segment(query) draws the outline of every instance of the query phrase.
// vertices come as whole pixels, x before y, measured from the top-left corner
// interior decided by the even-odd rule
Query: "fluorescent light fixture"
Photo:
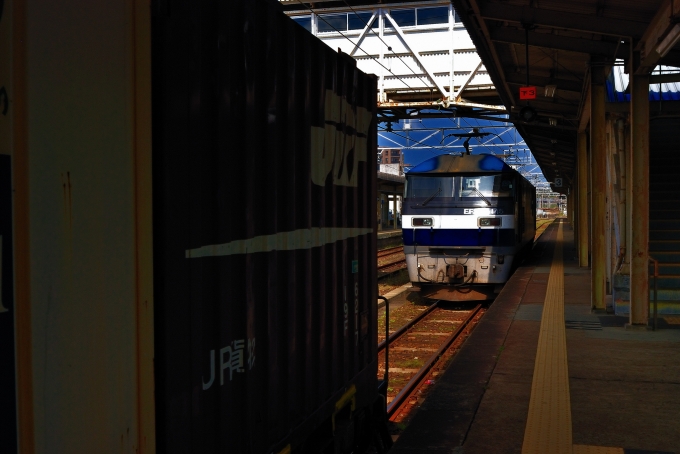
[[[544,89],[544,96],[547,97],[554,97],[556,90],[556,85],[550,84],[552,85],[546,85]]]
[[[662,57],[663,57],[673,48],[680,38],[680,23],[674,25],[671,29],[661,41],[656,49],[657,53]]]

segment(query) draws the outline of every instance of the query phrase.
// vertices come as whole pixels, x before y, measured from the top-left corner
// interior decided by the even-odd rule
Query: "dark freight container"
[[[157,2],[153,7],[153,131],[156,412],[158,452],[194,452],[265,453],[300,447],[303,440],[326,429],[339,402],[361,410],[376,399],[376,187],[376,79],[357,70],[353,58],[337,54],[279,11],[276,1],[183,1]]]

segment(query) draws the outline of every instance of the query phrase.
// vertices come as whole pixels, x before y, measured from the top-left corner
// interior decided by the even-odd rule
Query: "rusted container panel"
[[[144,49],[150,40],[143,37],[150,28],[149,2],[70,2],[62,8],[51,8],[49,2],[38,0],[29,7],[21,1],[5,1],[0,20],[0,187],[1,282],[0,327],[0,453],[32,452],[39,454],[56,450],[74,452],[152,452],[154,439],[148,428],[153,426],[153,383],[145,379],[153,368],[152,351],[153,331],[146,317],[153,306],[150,289],[151,260],[144,261],[145,251],[150,249],[151,235],[143,233],[143,224],[151,220],[150,199],[143,196],[152,180],[141,164],[152,152],[144,142],[147,128],[145,106],[151,95],[145,88],[150,62]]]
[[[280,12],[275,1],[253,0],[236,2],[182,1],[156,11],[153,24],[154,114],[154,263],[156,314],[157,440],[159,452],[268,452],[299,443],[332,415],[336,401],[354,384],[359,408],[376,398],[375,169],[376,162],[375,79],[356,70],[354,59],[339,55]]]

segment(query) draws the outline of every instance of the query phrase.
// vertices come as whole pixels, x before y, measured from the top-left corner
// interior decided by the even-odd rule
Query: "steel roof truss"
[[[664,7],[659,8],[652,21],[647,28],[635,49],[639,55],[639,62],[634,69],[636,75],[645,75],[650,73],[656,66],[662,57],[658,51],[660,45],[668,35],[674,31],[673,26],[677,27],[680,20],[680,13],[672,13],[673,2],[666,2]]]
[[[595,40],[571,37],[552,33],[544,33],[533,31],[529,31],[529,47],[542,47],[559,50],[594,55],[600,55],[613,58],[628,58],[629,52],[629,46],[627,43],[600,41]],[[502,27],[496,29],[491,32],[491,37],[492,41],[523,45],[525,44],[525,31],[506,27]]]
[[[451,98],[458,102],[461,101],[461,95],[463,91],[472,80],[483,65],[483,63],[480,58],[479,64],[476,67],[468,76],[460,87],[459,90],[454,93]]]
[[[435,85],[444,98],[449,99],[449,94],[440,83],[436,80],[434,76],[427,67],[421,59],[420,54],[411,47],[406,37],[401,29],[396,22],[387,11],[384,11],[384,15],[390,22],[405,46],[413,55],[416,60],[420,66],[426,73],[431,82]]]
[[[609,17],[605,20],[593,14],[581,14],[569,12],[535,8],[530,6],[518,7],[507,2],[495,1],[478,1],[482,18],[489,20],[507,21],[544,27],[550,27],[621,37],[621,30],[626,30],[634,37],[641,37],[646,27],[646,23],[618,19]]]
[[[373,22],[377,17],[378,16],[374,13],[373,13],[371,18],[368,20],[366,25],[356,42],[355,46],[349,55],[353,57],[356,52],[360,47],[363,40],[371,29],[371,26]]]

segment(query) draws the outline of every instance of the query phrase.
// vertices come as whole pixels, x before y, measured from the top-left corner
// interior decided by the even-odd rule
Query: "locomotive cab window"
[[[454,177],[421,177],[415,176],[407,178],[405,186],[405,198],[433,198],[433,200],[439,198],[449,198],[453,197],[454,183]]]
[[[461,177],[461,185],[460,194],[461,198],[478,198],[482,196],[489,197],[511,197],[513,194],[513,180],[511,176],[499,175],[480,175],[476,176],[465,176]]]

